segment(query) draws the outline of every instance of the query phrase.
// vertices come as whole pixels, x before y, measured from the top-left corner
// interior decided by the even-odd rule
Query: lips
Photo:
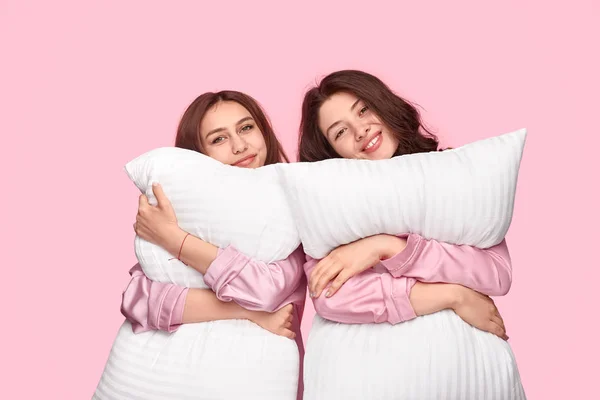
[[[380,146],[383,140],[382,132],[380,131],[379,131],[369,138],[362,149],[363,152],[367,153],[371,153],[377,150]]]
[[[234,166],[240,167],[244,167],[249,165],[253,162],[256,157],[256,154],[252,154],[232,164]]]

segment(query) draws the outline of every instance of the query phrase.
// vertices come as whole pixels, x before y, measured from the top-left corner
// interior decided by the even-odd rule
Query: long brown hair
[[[232,101],[237,103],[247,109],[263,134],[267,150],[265,165],[275,164],[281,162],[290,162],[284,151],[274,132],[270,121],[262,108],[256,100],[250,96],[237,91],[226,90],[218,92],[207,92],[197,97],[188,107],[182,117],[177,130],[177,134],[175,142],[176,147],[192,150],[205,154],[200,138],[200,124],[204,116],[209,109],[216,104],[222,101]]]
[[[305,94],[303,102],[299,137],[298,160],[311,162],[340,157],[327,140],[319,128],[318,121],[319,111],[324,102],[337,92],[347,92],[353,94],[363,100],[375,113],[397,139],[399,144],[394,156],[405,154],[434,151],[438,149],[438,138],[423,125],[420,114],[416,107],[406,100],[395,94],[389,87],[376,77],[368,73],[356,70],[343,70],[329,74],[315,87],[311,89]]]

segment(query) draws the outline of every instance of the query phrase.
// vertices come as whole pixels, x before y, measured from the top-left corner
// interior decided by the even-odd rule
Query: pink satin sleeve
[[[139,264],[136,264],[129,272],[132,277],[122,296],[121,313],[131,322],[134,333],[138,333],[153,330],[161,330],[169,332],[173,332],[181,325],[188,288],[183,287],[173,284],[156,282],[147,278]]]
[[[497,245],[487,249],[482,249],[465,245],[454,245],[427,239],[415,234],[404,236],[407,240],[407,248],[390,259],[384,260],[380,263],[395,277],[408,277],[413,278],[421,282],[434,283],[438,282],[459,284],[490,296],[499,296],[504,295],[509,291],[512,280],[512,265],[505,239]]]
[[[350,324],[367,323],[380,323],[387,322],[395,324],[415,318],[416,316],[409,299],[410,291],[415,283],[416,279],[401,277],[396,279],[387,273],[379,273],[372,269],[370,269],[349,279],[333,296],[328,298],[323,294],[317,298],[313,298],[313,304],[316,312],[323,318],[338,322]],[[305,274],[308,278],[319,260],[306,256],[307,261],[304,265]]]
[[[292,253],[287,259],[271,263],[266,263],[255,260],[238,251],[234,247],[230,246],[224,249],[219,249],[216,258],[209,267],[204,277],[204,282],[215,292],[218,299],[222,301],[234,301],[248,310],[273,312],[288,304],[294,304],[294,317],[292,323],[292,330],[297,334],[295,339],[299,352],[299,367],[300,375],[297,400],[303,399],[303,362],[305,352],[300,328],[305,305],[307,283],[303,268],[305,256],[301,246]]]
[[[230,246],[224,249],[220,249],[216,259],[209,267],[204,277],[204,281],[216,294],[221,301],[234,301],[248,310],[273,312],[290,303],[305,304],[306,282],[303,271],[304,253],[301,246],[297,249],[285,260],[270,263],[266,263],[255,260],[243,254],[234,248]]]

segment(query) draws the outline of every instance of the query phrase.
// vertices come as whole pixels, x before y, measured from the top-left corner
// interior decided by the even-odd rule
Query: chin
[[[371,154],[369,154],[368,159],[373,160],[383,160],[392,158],[394,153],[392,152],[388,149],[380,148],[375,152]]]

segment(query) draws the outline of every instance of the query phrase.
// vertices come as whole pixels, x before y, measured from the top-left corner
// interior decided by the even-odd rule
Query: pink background
[[[514,265],[514,285],[507,298],[498,299],[529,399],[590,399],[597,392],[598,338],[598,213],[599,133],[598,122],[600,7],[596,1],[506,1],[492,6],[479,1],[403,1],[393,5],[378,1],[306,1],[292,5],[276,2],[159,2],[0,1],[0,35],[1,53],[0,118],[3,221],[0,225],[8,277],[2,286],[2,379],[0,399],[90,399],[98,381],[117,330],[123,319],[119,312],[120,296],[134,262],[132,225],[137,207],[137,191],[122,170],[125,163],[143,152],[172,143],[178,118],[191,100],[204,91],[231,88],[255,95],[268,111],[288,153],[295,154],[300,102],[304,91],[319,76],[341,68],[365,69],[379,76],[401,94],[423,106],[425,119],[438,133],[446,145],[458,145],[525,127],[530,129],[519,182],[514,219],[508,238]],[[311,322],[312,309],[303,324],[307,333]]]

